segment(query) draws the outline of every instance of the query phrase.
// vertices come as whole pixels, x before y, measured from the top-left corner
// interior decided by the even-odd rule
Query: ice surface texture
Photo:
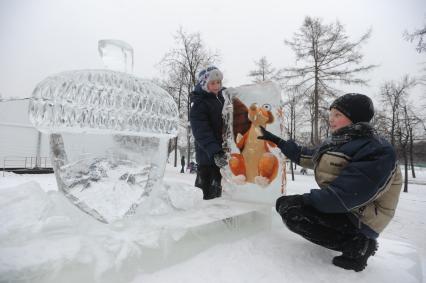
[[[134,214],[138,206],[151,197],[151,193],[158,194],[162,191],[162,182],[167,156],[168,139],[178,134],[178,115],[176,103],[168,93],[151,82],[121,72],[105,70],[83,70],[66,72],[45,79],[35,88],[29,108],[30,120],[38,130],[49,133],[52,162],[59,190],[76,206],[99,221],[109,223],[122,219],[124,216]]]
[[[37,85],[33,93],[29,109],[30,120],[40,131],[49,133],[68,132],[102,133],[107,134],[122,134],[140,136],[176,135],[178,130],[178,113],[177,106],[172,97],[165,91],[151,82],[120,72],[105,70],[81,70],[61,73],[47,78]]]

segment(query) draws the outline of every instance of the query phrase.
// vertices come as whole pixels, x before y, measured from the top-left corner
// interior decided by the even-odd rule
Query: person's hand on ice
[[[260,126],[261,131],[262,135],[263,136],[259,136],[256,138],[263,140],[270,141],[276,144],[277,145],[279,145],[280,142],[283,141],[282,139],[268,131],[262,126]]]

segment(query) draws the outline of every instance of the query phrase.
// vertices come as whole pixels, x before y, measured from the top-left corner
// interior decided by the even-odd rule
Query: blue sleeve
[[[300,146],[292,140],[284,141],[286,140],[281,140],[281,141],[278,145],[282,153],[294,162],[300,165],[300,160],[301,156],[312,158],[313,154],[315,150]]]
[[[210,158],[216,153],[223,149],[215,137],[214,134],[209,117],[209,111],[205,104],[201,102],[194,102],[190,110],[190,121],[192,132],[197,143],[208,155]]]
[[[352,159],[350,163],[343,169],[339,175],[327,188],[311,190],[309,194],[304,194],[305,202],[309,203],[321,212],[330,213],[345,213],[369,203],[374,200],[388,187],[387,185],[397,168],[395,152],[391,146],[374,148],[376,149],[372,150],[367,146],[360,150]]]

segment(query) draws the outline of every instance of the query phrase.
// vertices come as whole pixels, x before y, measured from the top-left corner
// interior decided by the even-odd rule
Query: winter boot
[[[363,270],[367,265],[367,261],[369,257],[374,255],[377,250],[378,245],[376,239],[369,239],[364,236],[356,236],[347,243],[346,247],[343,248],[343,252],[341,256],[337,256],[333,258],[332,263],[337,266],[345,269],[352,270],[358,272]]]

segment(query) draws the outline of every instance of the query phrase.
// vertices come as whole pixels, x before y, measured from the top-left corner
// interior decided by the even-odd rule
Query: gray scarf
[[[321,145],[316,151],[313,158],[315,165],[319,159],[324,152],[328,151],[333,150],[348,142],[359,138],[370,137],[377,135],[375,131],[369,123],[363,122],[358,123],[354,124],[341,128],[334,133],[321,144]]]

